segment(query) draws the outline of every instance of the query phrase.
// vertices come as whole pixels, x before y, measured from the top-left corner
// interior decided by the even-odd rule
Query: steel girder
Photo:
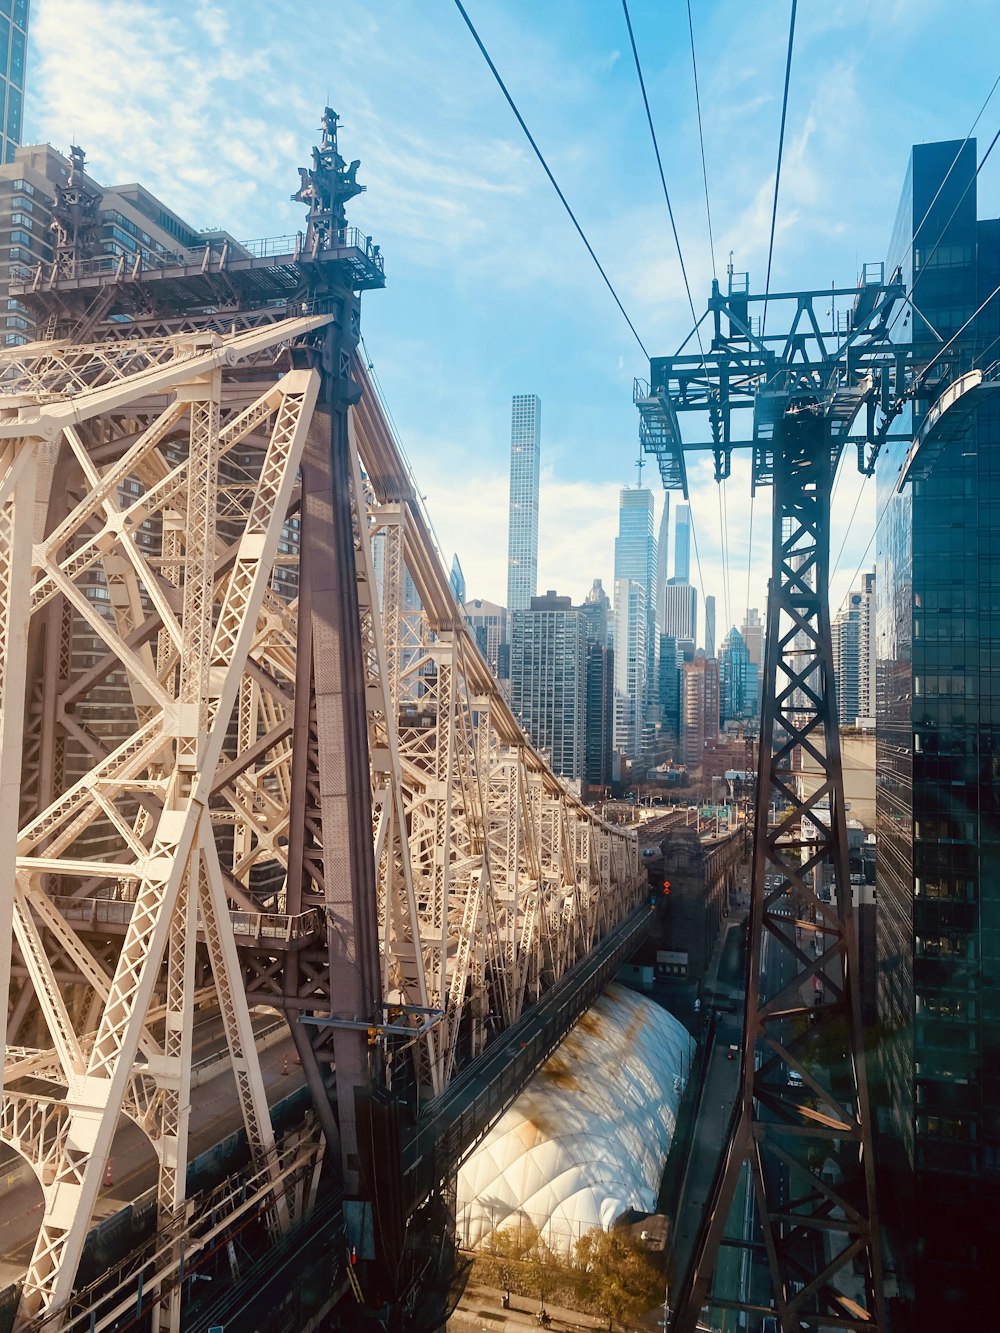
[[[31,741],[7,757],[2,817],[10,887],[2,901],[35,1007],[15,1005],[50,1054],[29,1064],[8,1054],[8,1082],[43,1078],[56,1093],[28,1156],[44,1190],[43,1219],[22,1294],[21,1319],[66,1306],[121,1112],[143,1125],[159,1156],[159,1215],[173,1218],[184,1205],[196,946],[206,944],[254,1162],[265,1172],[275,1149],[212,818],[223,801],[214,781],[226,755],[249,661],[268,662],[268,611],[275,558],[295,492],[298,463],[320,380],[316,371],[292,371],[275,384],[272,371],[247,407],[245,381],[222,386],[227,369],[323,323],[314,318],[232,337],[177,338],[172,349],[127,344],[121,358],[58,346],[41,355],[29,393],[0,401],[8,530],[0,547],[6,575],[1,747],[34,728]],[[55,904],[87,897],[121,906],[128,921],[116,956],[101,956]],[[25,1089],[5,1093],[2,1135],[24,1153],[26,1107],[47,1099]],[[43,685],[43,709],[31,709],[28,662]],[[281,1197],[271,1207],[276,1228],[288,1222]],[[178,1326],[177,1293],[161,1322]],[[88,365],[86,386],[66,369]],[[7,932],[3,962],[9,974],[12,948]]]
[[[521,729],[456,606],[406,467],[359,363],[353,368],[364,389],[352,423],[359,457],[355,480],[361,613],[368,668],[369,740],[383,988],[386,1003],[436,1011],[442,1016],[419,1041],[415,1075],[433,1096],[442,1092],[455,1069],[481,1053],[490,1033],[510,1024],[634,907],[643,890],[634,837],[605,825],[566,791]]]
[[[767,1315],[773,1309],[783,1329],[884,1329],[884,1306],[852,892],[848,870],[844,796],[828,602],[830,501],[836,450],[831,447],[830,422],[820,406],[791,407],[775,432],[772,546],[750,919],[747,998],[739,1100],[671,1328],[693,1332],[703,1305]],[[748,1250],[766,1270],[761,1287],[741,1290],[719,1290],[718,1255],[725,1244]],[[823,777],[815,791],[807,797],[796,794],[795,754],[808,751]],[[746,1166],[757,1224],[749,1237],[733,1208]],[[763,974],[759,942],[767,938],[778,964]],[[823,866],[830,869],[830,895],[820,893]],[[777,820],[769,822],[770,804],[778,805]]]
[[[331,983],[329,865],[337,833],[324,829],[323,758],[337,754],[342,723],[317,700],[317,584],[306,577],[309,515],[332,497],[329,413],[315,412],[320,374],[275,360],[276,350],[321,331],[327,316],[269,321],[248,330],[88,344],[34,344],[0,363],[0,565],[0,843],[10,872],[0,899],[0,977],[10,1017],[0,1135],[32,1164],[44,1192],[44,1217],[22,1296],[21,1322],[40,1315],[57,1328],[71,1307],[76,1270],[121,1114],[143,1127],[159,1157],[161,1327],[179,1327],[181,1284],[168,1280],[195,1225],[185,1193],[193,1011],[207,993],[218,1001],[257,1177],[275,1181],[266,1215],[277,1232],[297,1210],[284,1196],[246,997],[284,1007],[299,1038],[298,1016],[337,1016],[349,1002]],[[362,391],[346,440],[348,504],[368,752],[347,771],[345,793],[370,787],[372,894],[361,906],[377,927],[380,991],[373,1009],[352,1012],[392,1074],[408,1058],[421,1088],[432,1094],[633,908],[643,890],[634,836],[605,826],[571,796],[525,737],[456,609],[408,474],[362,369],[353,366]],[[327,1138],[341,1131],[318,1066],[328,1053],[299,1042]]]

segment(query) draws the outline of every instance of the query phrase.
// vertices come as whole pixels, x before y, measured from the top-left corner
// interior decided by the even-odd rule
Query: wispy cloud
[[[289,202],[297,165],[306,163],[326,100],[343,115],[342,148],[360,159],[368,193],[352,203],[351,218],[379,239],[387,259],[387,290],[365,297],[365,334],[447,551],[458,549],[474,592],[501,600],[505,590],[507,455],[510,393],[534,389],[544,398],[540,581],[579,598],[596,575],[610,581],[619,484],[632,480],[637,431],[630,380],[648,369],[455,10],[395,0],[353,7],[343,23],[326,0],[299,0],[294,10],[262,1],[34,0],[26,135],[65,149],[71,140],[85,147],[96,179],[141,180],[195,225],[221,225],[243,237],[291,231],[302,224],[302,208]],[[995,75],[1000,55],[994,0],[965,0],[961,24],[942,21],[940,0],[830,0],[799,9],[772,283],[791,288],[853,279],[856,263],[883,253],[910,142],[963,135]],[[652,355],[670,352],[687,336],[691,322],[620,10],[565,0],[475,6],[479,29]],[[750,270],[755,290],[764,285],[788,12],[707,1],[694,9],[717,263]],[[636,15],[647,83],[696,308],[703,309],[711,274],[684,7],[652,5]],[[727,491],[731,618],[745,606],[748,557],[752,602],[761,602],[767,574],[768,494],[758,495],[750,553],[747,463],[739,459]],[[718,498],[707,461],[690,467],[705,591],[724,599]],[[871,529],[871,497],[864,493],[841,565],[853,573]],[[860,483],[851,472],[839,487],[833,546],[838,547]],[[1000,196],[992,162],[980,179],[981,200]]]

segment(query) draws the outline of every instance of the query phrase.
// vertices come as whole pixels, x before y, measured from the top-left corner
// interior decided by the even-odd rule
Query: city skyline
[[[317,0],[299,9],[317,36],[316,68],[336,72],[308,81],[273,9],[252,0],[238,7],[201,4],[185,19],[165,0],[35,0],[23,141],[83,145],[99,181],[143,179],[197,226],[226,223],[238,238],[274,235],[301,226],[301,209],[289,202],[300,143],[311,142],[324,96],[344,115],[343,147],[361,160],[368,192],[355,202],[356,225],[377,236],[386,258],[387,287],[365,309],[365,343],[446,551],[459,553],[471,596],[504,601],[505,512],[495,504],[507,475],[506,411],[511,395],[528,384],[547,404],[538,585],[565,588],[578,601],[595,576],[611,587],[616,490],[629,478],[638,443],[631,380],[649,369],[540,171],[455,10],[443,7],[431,19],[398,2],[354,14],[350,25],[329,25]],[[939,24],[935,5],[852,2],[799,14],[772,280],[787,288],[816,282],[816,270],[850,284],[863,260],[882,257],[895,188],[913,140],[962,136],[992,84],[1000,46],[993,6],[970,2],[962,25]],[[692,324],[650,148],[622,16],[609,7],[576,24],[562,2],[540,9],[514,0],[472,16],[653,356],[680,344]],[[780,100],[771,84],[783,71],[785,36],[747,9],[713,0],[695,12],[695,36],[701,53],[705,142],[720,274],[729,255],[763,288]],[[703,308],[711,280],[686,22],[680,13],[637,5],[634,16],[654,117],[672,145],[667,173],[696,308]],[[727,490],[731,517],[728,589],[732,620],[739,625],[745,603],[764,605],[768,497],[757,508],[749,599],[746,591],[748,522],[735,519],[735,498],[748,495],[746,460],[737,456]],[[718,499],[707,456],[689,468],[704,590],[726,603],[719,539]],[[833,586],[834,609],[846,593],[875,521],[871,485],[866,487]],[[832,546],[838,552],[861,484],[848,459],[834,506]],[[984,213],[996,212],[1000,179],[992,158],[979,181]],[[842,179],[843,215],[831,214],[824,180]],[[890,25],[897,59],[888,74],[876,54]],[[856,143],[872,121],[882,127],[859,160]],[[449,70],[428,98],[426,70]],[[445,380],[464,385],[461,395],[440,392]],[[933,97],[916,96],[932,71]],[[583,574],[581,557],[601,553]]]

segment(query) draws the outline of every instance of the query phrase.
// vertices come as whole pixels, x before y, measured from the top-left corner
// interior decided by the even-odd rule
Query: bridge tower
[[[885,281],[882,266],[866,266],[856,288],[752,296],[744,275],[730,275],[726,294],[717,282],[695,334],[707,350],[651,360],[649,384],[636,382],[642,445],[657,458],[665,487],[687,490],[686,455],[696,449],[713,453],[717,482],[728,477],[734,449],[752,450],[752,487],[772,487],[771,561],[754,834],[745,1013],[739,1093],[686,1274],[674,1274],[672,1330],[693,1333],[703,1309],[749,1313],[752,1329],[772,1310],[783,1329],[884,1328],[884,1303],[859,985],[857,940],[849,878],[843,780],[834,684],[829,599],[831,498],[836,470],[846,444],[856,444],[859,466],[867,470],[913,385],[907,350],[887,340],[888,317],[906,292],[897,274]],[[812,796],[799,795],[794,770],[802,752],[819,768],[820,780]],[[708,427],[702,440],[683,441],[679,422],[683,413],[699,413]],[[766,319],[788,313],[781,333],[764,333]],[[733,1265],[719,1264],[721,1253],[750,1258]],[[752,415],[752,433],[739,439],[739,423]],[[771,962],[762,968],[766,940]]]
[[[337,147],[337,115],[327,108],[318,145],[293,197],[308,209],[303,232],[243,243],[213,231],[186,248],[111,254],[99,248],[103,198],[78,149],[56,200],[54,259],[12,271],[10,292],[32,312],[39,341],[0,350],[0,1026],[8,1020],[0,1102],[0,1140],[26,1160],[43,1194],[42,1221],[21,1294],[20,1325],[99,1333],[151,1310],[164,1333],[205,1311],[297,1312],[320,1319],[346,1281],[345,1224],[360,1257],[389,1255],[380,1302],[411,1281],[401,1257],[408,1218],[452,1177],[469,1146],[500,1116],[652,924],[634,833],[606,825],[557,778],[520,726],[454,601],[419,494],[358,350],[361,293],[384,285],[380,248],[346,221],[345,206],[363,187]],[[121,1265],[88,1285],[81,1271],[123,1116],[134,1123],[156,1161],[156,1187],[138,1210],[150,1227]],[[220,1166],[215,1151],[194,1155],[191,1127],[194,1016],[203,1005],[218,1014],[249,1161]],[[252,1008],[285,1013],[311,1097],[276,1095],[263,1078]]]

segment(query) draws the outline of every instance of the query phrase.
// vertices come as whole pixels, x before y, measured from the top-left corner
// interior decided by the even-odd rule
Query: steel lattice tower
[[[768,608],[740,1089],[687,1273],[675,1297],[672,1329],[690,1333],[704,1307],[776,1316],[783,1329],[884,1328],[884,1306],[852,894],[849,878],[844,795],[834,682],[829,598],[831,493],[843,445],[856,443],[859,465],[867,470],[908,392],[908,351],[887,342],[887,321],[904,288],[868,266],[857,288],[834,291],[834,299],[854,298],[833,332],[822,332],[813,303],[831,300],[831,290],[772,295],[771,305],[796,304],[787,332],[763,336],[749,309],[765,299],[733,285],[724,297],[715,282],[708,308],[714,335],[707,353],[652,360],[650,385],[636,384],[643,446],[657,457],[665,486],[687,490],[685,451],[711,449],[719,481],[729,475],[733,448],[753,449],[753,486],[773,486],[772,555]],[[733,1246],[750,1257],[748,1279],[728,1289],[716,1270],[722,1246]],[[712,439],[701,444],[681,441],[679,412],[707,413]],[[794,777],[797,755],[804,752],[819,766],[820,783],[809,796],[798,795]],[[733,412],[753,411],[752,438],[733,439]],[[772,942],[772,965],[762,971],[763,941]],[[824,871],[833,895],[818,892]],[[863,409],[865,429],[851,433]],[[772,802],[780,811],[774,823],[767,818]]]

